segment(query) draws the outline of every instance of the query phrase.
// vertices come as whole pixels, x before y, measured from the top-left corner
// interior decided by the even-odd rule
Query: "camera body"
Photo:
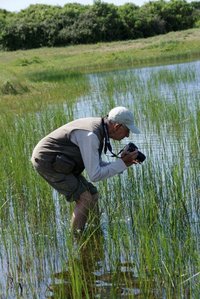
[[[135,150],[139,148],[133,143],[131,142],[126,145],[125,150],[131,152],[135,151]],[[146,158],[146,157],[142,152],[138,151],[138,154],[136,160],[138,160],[139,163],[142,163]]]

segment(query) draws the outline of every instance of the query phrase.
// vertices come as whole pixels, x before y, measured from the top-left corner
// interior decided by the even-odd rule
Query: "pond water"
[[[188,214],[189,220],[196,236],[199,234],[199,200],[196,196],[196,191],[200,186],[200,175],[198,171],[196,182],[192,182],[192,172],[196,165],[200,165],[200,158],[199,153],[192,153],[190,138],[190,126],[191,114],[197,123],[199,116],[200,94],[200,61],[193,62],[170,65],[115,71],[104,73],[92,74],[88,76],[91,84],[91,93],[85,96],[80,98],[74,109],[74,118],[102,115],[103,117],[113,106],[126,106],[132,108],[136,116],[136,122],[141,131],[139,135],[130,135],[129,140],[123,140],[120,145],[114,142],[114,149],[116,153],[126,144],[130,141],[134,141],[138,145],[139,149],[147,155],[147,160],[149,159],[161,168],[161,181],[163,185],[169,184],[168,180],[174,180],[166,175],[162,175],[178,163],[182,149],[184,153],[184,163],[178,166],[179,170],[183,173],[181,190],[184,194],[187,188],[188,199],[186,200],[190,201],[190,210]],[[174,119],[169,120],[162,118],[163,114],[154,117],[154,107],[146,111],[144,106],[155,97],[156,98],[155,105],[160,101],[167,104],[164,108],[168,109],[168,103],[172,105],[172,109],[179,105],[178,110],[174,115],[175,119],[177,116],[177,123],[173,123]],[[107,222],[106,215],[102,214],[102,224],[106,232],[109,225]],[[141,294],[137,287],[127,291],[127,296],[133,294]],[[124,173],[124,185],[128,176]],[[157,185],[160,186],[160,176],[157,179]],[[112,158],[104,156],[104,159],[112,160]],[[145,102],[140,107],[140,101]],[[165,196],[167,197],[168,190],[166,189]],[[155,125],[158,120],[159,128]],[[197,133],[198,135],[198,131],[194,124]],[[144,107],[145,113],[142,112]],[[196,136],[198,140],[200,136]],[[121,258],[123,261],[123,253]]]
[[[97,184],[101,192],[103,212],[101,218],[101,232],[97,235],[98,243],[95,239],[80,250],[81,260],[76,251],[76,244],[73,244],[73,259],[70,255],[69,244],[66,240],[69,236],[69,207],[63,206],[62,199],[53,191],[53,207],[55,214],[48,227],[53,231],[43,232],[42,228],[33,229],[26,218],[26,212],[23,219],[27,243],[24,243],[23,234],[15,209],[10,200],[9,219],[16,224],[17,232],[11,236],[4,231],[4,238],[9,237],[6,241],[1,238],[0,273],[1,299],[26,298],[45,298],[66,299],[71,291],[72,277],[71,268],[79,269],[81,262],[84,268],[84,273],[77,273],[76,279],[82,279],[95,296],[90,298],[136,298],[148,298],[143,294],[148,294],[149,298],[170,298],[167,289],[163,282],[158,292],[159,283],[153,275],[154,268],[150,269],[153,279],[148,279],[141,274],[141,260],[140,253],[143,249],[141,240],[143,231],[139,232],[141,225],[139,215],[144,212],[145,218],[150,218],[146,204],[147,197],[153,200],[158,197],[154,209],[149,205],[153,212],[159,210],[156,220],[169,241],[172,233],[170,229],[171,221],[176,226],[175,219],[182,216],[183,211],[187,210],[187,217],[193,237],[194,245],[192,254],[198,252],[199,216],[200,205],[199,200],[200,181],[199,168],[200,163],[199,150],[199,137],[200,75],[200,61],[181,64],[106,72],[87,75],[92,89],[90,93],[80,98],[74,106],[73,113],[74,118],[93,116],[105,116],[113,106],[127,106],[133,110],[135,117],[135,121],[141,132],[139,135],[132,135],[121,143],[113,142],[113,148],[116,153],[130,141],[136,143],[138,147],[147,157],[145,163],[132,168],[121,176],[111,179],[106,183]],[[189,257],[182,266],[188,275],[185,280],[194,274],[195,265],[190,264]],[[169,272],[164,260],[165,250],[158,240],[159,256],[162,257],[161,266]],[[141,285],[149,287],[151,291],[144,293],[141,289]],[[119,206],[119,189],[120,198],[125,203]],[[180,238],[180,246],[185,237],[184,233]],[[67,104],[62,105],[67,115]],[[172,219],[173,209],[178,214]],[[120,237],[116,244],[118,229],[120,233]],[[112,160],[111,156],[103,156],[107,160]],[[179,215],[177,207],[183,207]],[[183,206],[178,206],[179,197]],[[180,293],[183,299],[188,290],[184,293]],[[117,284],[114,291],[112,283]],[[196,282],[190,288],[195,288]],[[23,237],[16,237],[17,233]],[[190,294],[190,298],[196,298]]]
[[[140,150],[146,154],[152,160],[162,160],[163,166],[168,168],[170,164],[174,164],[175,155],[179,155],[180,148],[185,148],[185,167],[191,166],[191,159],[199,161],[199,157],[191,156],[190,144],[188,143],[190,131],[189,126],[191,119],[191,114],[194,118],[195,123],[199,117],[198,111],[200,103],[200,61],[191,62],[172,65],[149,67],[144,68],[123,70],[89,75],[91,90],[90,94],[80,98],[74,109],[74,118],[93,116],[105,116],[111,108],[115,106],[125,106],[130,107],[135,115],[136,123],[142,133],[138,135],[130,134],[129,139],[125,139],[120,143],[113,143],[113,148],[116,153],[130,141],[136,143]],[[168,107],[171,114],[178,106],[178,108],[172,119],[164,119],[163,116],[168,113]],[[157,115],[156,112],[159,102],[164,103],[163,108],[161,113]],[[167,157],[166,165],[163,159]],[[107,160],[111,157],[103,157]],[[173,122],[177,116],[175,124]],[[156,127],[158,122],[159,128]]]
[[[126,78],[133,80],[135,79],[143,83],[143,91],[144,95],[148,97],[148,87],[149,79],[151,83],[152,76],[157,75],[159,82],[158,90],[160,90],[160,95],[166,97],[170,101],[174,99],[174,90],[170,87],[170,83],[167,79],[159,80],[159,75],[160,71],[164,74],[171,71],[174,77],[174,81],[172,83],[176,88],[177,95],[182,95],[180,94],[186,93],[188,97],[188,101],[190,105],[191,109],[194,109],[193,105],[195,93],[199,95],[200,91],[200,61],[194,61],[196,62],[191,62],[161,66],[148,67],[144,68],[132,69],[99,73],[93,74],[88,75],[90,82],[91,86],[91,90],[90,94],[80,98],[75,108],[75,118],[83,117],[87,117],[88,115],[92,115],[96,116],[97,107],[99,107],[101,111],[105,111],[104,106],[105,102],[101,95],[102,95],[101,87],[103,83],[107,81],[108,79],[121,76],[126,80]],[[113,95],[113,104],[117,105],[124,104],[128,105],[134,101],[134,97],[130,90],[125,93],[123,92],[115,92]],[[181,74],[185,74],[183,73],[190,71],[188,75],[185,75],[182,81]],[[107,96],[107,101],[109,99]],[[172,76],[171,81],[173,80]]]
[[[178,141],[174,138],[173,129],[168,127],[163,120],[163,126],[158,132],[153,130],[153,126],[149,126],[148,120],[144,118],[148,115],[148,110],[144,116],[141,108],[137,111],[139,99],[149,101],[149,94],[152,94],[152,97],[159,97],[162,102],[163,98],[166,102],[173,103],[181,102],[183,99],[182,105],[186,104],[188,109],[191,113],[195,113],[197,109],[197,103],[199,103],[200,87],[200,61],[184,63],[173,65],[159,66],[135,69],[115,71],[104,73],[93,74],[89,75],[91,90],[90,94],[80,98],[77,104],[74,108],[74,118],[93,116],[99,116],[99,111],[101,116],[106,115],[111,108],[115,106],[124,106],[131,107],[136,116],[136,122],[142,134],[136,135],[130,135],[129,140],[122,141],[123,146],[129,141],[136,140],[137,144],[143,148],[145,148],[146,143],[151,143],[151,147],[156,151],[156,156],[163,153],[160,143],[160,140],[163,144],[161,135],[165,135],[167,143],[176,145],[177,141],[184,144],[187,137],[187,130],[183,131]],[[123,78],[124,82],[128,81],[128,85],[126,89],[120,87],[120,78]],[[189,114],[185,119],[179,120],[184,123],[189,121]],[[170,78],[161,78],[169,71]],[[105,85],[112,80],[111,87]],[[152,118],[152,111],[149,112],[149,118]],[[162,114],[160,116],[159,122],[162,121]],[[113,90],[109,94],[109,88]],[[136,86],[140,84],[140,89]],[[110,97],[112,98],[111,104]]]

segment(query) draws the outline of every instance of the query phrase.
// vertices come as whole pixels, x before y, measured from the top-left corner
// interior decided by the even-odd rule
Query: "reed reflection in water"
[[[65,299],[80,298],[99,298],[103,299],[114,298],[134,298],[143,298],[143,291],[142,293],[143,282],[146,286],[147,281],[142,282],[136,275],[135,266],[134,262],[126,262],[118,261],[114,271],[108,267],[106,267],[105,260],[105,247],[103,231],[100,228],[88,234],[88,233],[75,240],[76,245],[70,255],[70,257],[66,263],[66,271],[60,272],[53,274],[52,279],[53,282],[47,287],[46,294],[48,299]],[[153,299],[159,298],[151,281],[151,287],[148,298]],[[81,293],[75,294],[75,285],[77,284],[82,285],[81,289]]]

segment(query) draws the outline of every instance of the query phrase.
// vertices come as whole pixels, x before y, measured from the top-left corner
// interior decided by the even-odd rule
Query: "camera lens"
[[[138,150],[137,160],[142,163],[146,158],[146,156],[144,154],[139,151]]]

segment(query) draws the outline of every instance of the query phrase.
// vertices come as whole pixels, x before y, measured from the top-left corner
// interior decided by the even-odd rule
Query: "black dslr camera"
[[[135,151],[135,150],[139,148],[133,143],[131,142],[126,145],[125,150],[131,152]],[[142,152],[138,151],[138,154],[136,160],[138,160],[139,163],[142,163],[146,158],[146,157]]]

